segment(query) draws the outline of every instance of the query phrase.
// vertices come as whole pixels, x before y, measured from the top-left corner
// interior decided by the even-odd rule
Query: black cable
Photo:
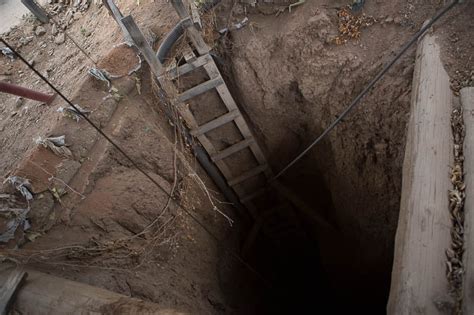
[[[338,117],[335,121],[328,126],[319,137],[314,140],[308,147],[289,163],[276,175],[269,181],[275,180],[281,176],[292,166],[304,156],[306,155],[308,151],[318,143],[344,119],[345,117],[359,102],[371,89],[406,52],[431,26],[458,3],[460,3],[460,0],[456,0],[444,8],[438,13],[425,25],[413,37],[389,63],[376,75],[364,89],[351,103]]]
[[[114,147],[141,173],[147,178],[164,193],[173,200],[175,200],[171,194],[164,188],[143,169],[117,144],[94,123],[76,106],[67,98],[47,79],[30,64],[26,60],[22,55],[11,46],[1,37],[0,40],[3,43],[25,64],[46,83],[69,105],[96,130],[101,135]],[[218,246],[222,246],[219,238],[206,227],[204,223],[203,223],[189,211],[177,203],[178,207],[182,210],[208,234],[217,242]],[[248,269],[262,280],[267,286],[271,287],[270,283],[257,271],[247,263],[236,253],[226,248],[223,248],[228,252]]]

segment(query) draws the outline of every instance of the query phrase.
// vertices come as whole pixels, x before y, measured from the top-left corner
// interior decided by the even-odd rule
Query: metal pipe
[[[167,56],[178,39],[184,34],[185,28],[193,24],[189,17],[182,20],[167,34],[165,38],[162,42],[156,54],[158,58],[161,63],[165,63]]]
[[[36,91],[23,87],[16,85],[4,82],[0,82],[0,92],[11,94],[22,97],[38,101],[48,104],[52,102],[56,95],[56,94],[51,95]]]

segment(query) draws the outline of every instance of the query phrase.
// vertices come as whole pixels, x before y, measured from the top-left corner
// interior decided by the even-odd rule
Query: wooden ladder
[[[264,175],[267,180],[271,179],[273,174],[269,165],[248,124],[242,114],[230,92],[213,58],[208,52],[198,57],[189,47],[184,53],[185,64],[170,69],[157,78],[163,85],[170,86],[169,82],[198,69],[204,69],[208,76],[208,80],[178,94],[175,104],[179,113],[190,129],[190,134],[198,139],[201,144],[208,153],[211,159],[224,176],[229,186],[233,188],[241,203],[251,210],[256,210],[252,201],[265,192],[265,186],[250,193],[246,193],[235,187],[239,185],[244,185],[247,180],[259,175]],[[226,108],[226,113],[203,124],[199,125],[197,121],[186,102],[195,97],[215,89]],[[206,134],[229,123],[234,123],[241,135],[242,140],[221,150],[217,150]],[[245,149],[249,149],[257,162],[253,168],[243,173],[235,175],[225,161],[229,157]],[[251,211],[252,215],[258,216],[258,214]],[[163,84],[166,80],[168,84]]]
[[[130,37],[143,55],[161,86],[168,95],[178,95],[171,102],[190,129],[190,134],[197,138],[225,179],[228,185],[235,193],[240,201],[249,211],[255,222],[245,241],[244,248],[251,248],[265,220],[274,215],[274,206],[265,203],[260,205],[268,209],[262,213],[257,212],[256,199],[269,191],[268,185],[273,177],[272,171],[248,124],[242,114],[230,92],[213,58],[209,52],[210,50],[194,23],[186,27],[186,37],[197,53],[197,56],[191,47],[187,47],[183,53],[186,63],[166,70],[158,59],[131,16],[123,17],[111,0],[107,0],[107,5],[126,35]],[[187,102],[197,96],[215,90],[219,96],[226,109],[226,113],[199,125],[197,120],[188,106]],[[274,193],[284,199],[315,223],[324,229],[335,229],[320,214],[316,212],[281,183],[277,181],[272,181],[270,186]],[[218,151],[209,138],[208,133],[228,124],[234,124],[238,130],[241,140]],[[173,82],[181,76],[203,68],[210,79],[178,94]],[[234,174],[225,160],[248,148],[256,162],[250,170],[238,174]],[[181,19],[189,18],[186,8],[181,0],[173,0],[172,3]],[[251,179],[259,176],[264,176],[265,180],[259,187],[251,187],[244,190],[242,186],[249,183]]]

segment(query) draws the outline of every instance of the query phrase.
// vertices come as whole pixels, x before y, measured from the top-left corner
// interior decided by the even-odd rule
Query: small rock
[[[25,35],[30,35],[34,34],[34,29],[35,29],[33,25],[27,25],[23,28],[25,29],[23,30]]]
[[[386,23],[391,23],[395,20],[391,17],[388,17],[383,21]]]
[[[44,27],[40,26],[39,26],[37,27],[36,27],[35,31],[35,35],[37,36],[41,36],[45,34],[46,34],[46,29]]]
[[[22,45],[26,45],[32,41],[34,37],[32,36],[28,36],[30,37],[21,37],[19,41]]]
[[[18,108],[22,106],[23,104],[24,99],[21,97],[17,97],[16,101],[15,102],[15,107]]]
[[[78,20],[82,17],[82,13],[80,12],[75,12],[73,16],[74,20]]]
[[[400,17],[395,17],[394,19],[394,23],[400,25],[402,22],[402,18]]]
[[[57,24],[53,24],[51,30],[51,34],[54,36],[56,36],[58,33],[59,32],[56,25]]]
[[[63,33],[58,34],[55,38],[54,41],[55,44],[59,45],[65,42],[65,34]]]

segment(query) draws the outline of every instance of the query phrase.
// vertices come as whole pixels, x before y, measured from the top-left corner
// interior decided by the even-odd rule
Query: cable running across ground
[[[132,165],[136,169],[141,173],[172,200],[176,199],[154,179],[142,168],[116,143],[95,124],[90,120],[86,114],[85,114],[65,96],[47,79],[17,51],[2,38],[0,40],[7,47],[26,65],[37,75],[56,93],[83,118],[102,136],[128,160]],[[257,271],[240,257],[237,253],[226,248],[223,249],[228,253],[259,278],[266,286],[271,287],[271,283],[267,280]],[[189,211],[177,203],[178,207],[183,211],[194,221],[213,239],[217,242],[218,246],[221,246],[220,239],[213,233],[194,215]]]
[[[361,100],[374,86],[390,69],[427,30],[437,21],[449,11],[457,4],[462,2],[462,0],[455,0],[440,11],[413,36],[411,40],[404,45],[400,51],[369,83],[341,114],[323,131],[321,135],[314,140],[311,144],[289,163],[277,174],[269,181],[274,181],[280,177],[290,168],[310,151],[313,147],[324,139],[326,135],[334,129],[356,106]]]

